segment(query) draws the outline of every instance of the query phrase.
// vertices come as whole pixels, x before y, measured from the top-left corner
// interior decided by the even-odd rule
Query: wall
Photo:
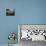
[[[46,0],[0,0],[0,44],[4,43],[8,43],[7,37],[9,33],[9,32],[13,31],[11,32],[17,32],[17,24],[46,24]],[[6,7],[7,8],[15,9],[16,13],[16,16],[6,16],[6,12],[5,14],[6,11]]]

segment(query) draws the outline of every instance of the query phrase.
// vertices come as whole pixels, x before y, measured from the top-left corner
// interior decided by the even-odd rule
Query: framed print
[[[6,9],[6,16],[15,16],[15,9]]]

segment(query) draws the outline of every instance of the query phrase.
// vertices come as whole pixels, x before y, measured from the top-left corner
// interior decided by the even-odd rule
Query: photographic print
[[[6,16],[15,16],[15,9],[6,9]]]

